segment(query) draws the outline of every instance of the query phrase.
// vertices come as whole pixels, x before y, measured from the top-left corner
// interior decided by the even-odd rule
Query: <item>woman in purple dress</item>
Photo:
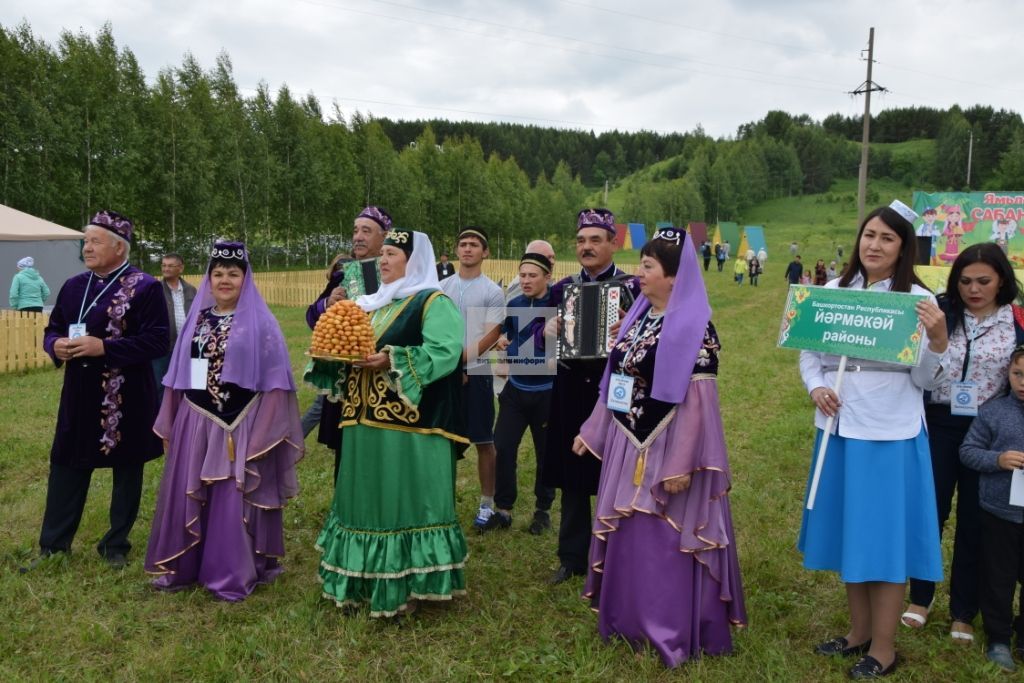
[[[588,450],[602,461],[588,574],[583,594],[598,613],[599,632],[605,639],[615,634],[635,645],[651,644],[669,668],[701,655],[732,652],[731,625],[746,625],[746,616],[728,498],[730,479],[716,384],[719,343],[693,249],[685,245],[685,232],[670,228],[659,230],[643,248],[638,276],[643,292],[627,315],[607,364],[597,405],[574,443],[573,450],[582,457]]]
[[[169,446],[145,563],[146,571],[158,575],[153,584],[169,591],[200,583],[220,599],[234,601],[244,599],[258,584],[271,582],[282,570],[278,560],[284,555],[282,508],[298,491],[294,465],[303,455],[303,439],[289,357],[281,329],[254,285],[245,248],[241,243],[221,242],[213,246],[209,266],[175,348],[164,381],[164,399],[153,429]]]

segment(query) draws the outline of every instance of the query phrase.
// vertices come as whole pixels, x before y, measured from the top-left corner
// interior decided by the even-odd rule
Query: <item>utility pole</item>
[[[607,206],[608,200],[609,187],[609,183],[606,178],[604,185],[603,202],[603,206]]]
[[[969,190],[970,188],[971,172],[972,163],[973,145],[973,127],[970,132],[968,155],[967,165],[966,184],[966,189]]]
[[[865,214],[866,189],[868,169],[870,122],[870,100],[872,91],[885,92],[886,88],[880,86],[872,81],[874,28],[870,27],[867,54],[867,72],[866,81],[850,94],[856,95],[865,94],[865,106],[863,120],[862,145],[858,184],[858,225],[862,222]]]

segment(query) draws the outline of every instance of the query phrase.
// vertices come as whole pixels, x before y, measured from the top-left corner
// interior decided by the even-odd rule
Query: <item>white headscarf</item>
[[[28,256],[21,259],[16,263],[19,269],[34,268],[34,257]]]
[[[440,289],[436,271],[434,254],[430,240],[424,233],[413,231],[413,249],[409,257],[404,277],[383,285],[373,294],[360,296],[355,300],[357,305],[365,311],[370,312],[379,309],[397,299],[403,299],[426,289]]]

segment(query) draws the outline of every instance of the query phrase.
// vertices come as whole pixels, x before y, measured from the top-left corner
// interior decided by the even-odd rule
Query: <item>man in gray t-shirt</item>
[[[467,363],[469,348],[474,350],[473,357],[481,356],[497,342],[504,317],[504,297],[501,288],[481,272],[482,261],[489,253],[486,233],[480,227],[470,226],[463,229],[458,236],[456,251],[459,262],[458,273],[439,282],[442,291],[454,301],[466,321],[466,333],[462,362]],[[493,439],[494,410],[493,378],[486,362],[474,361],[471,366],[464,365],[463,388],[463,407],[469,439],[476,447],[478,459],[478,473],[481,489],[481,500],[474,526],[482,531],[502,525],[503,517],[494,514],[494,501],[496,466],[496,452]]]

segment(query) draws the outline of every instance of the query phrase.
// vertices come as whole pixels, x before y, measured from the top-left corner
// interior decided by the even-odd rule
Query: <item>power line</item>
[[[895,69],[932,77],[947,81],[969,85],[980,88],[1002,90],[1013,93],[1024,94],[1024,90],[1017,88],[1011,88],[1004,86],[994,85],[967,80],[954,78],[944,74],[938,74],[912,68],[899,66],[886,62],[876,60],[877,64],[884,65],[891,69]]]

